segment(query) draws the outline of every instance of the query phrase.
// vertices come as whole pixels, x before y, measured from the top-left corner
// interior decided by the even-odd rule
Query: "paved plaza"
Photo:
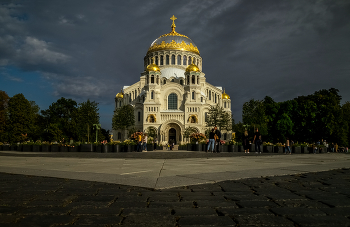
[[[2,151],[0,155],[0,226],[73,226],[77,225],[88,226],[245,226],[350,226],[350,156],[346,154],[300,154],[296,155],[227,153],[214,154],[202,152],[189,152],[183,151],[171,152],[123,153],[33,153]]]

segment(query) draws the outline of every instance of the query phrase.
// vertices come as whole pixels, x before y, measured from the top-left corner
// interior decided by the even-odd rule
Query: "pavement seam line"
[[[158,176],[156,181],[155,184],[154,188],[156,188],[158,181],[159,178],[163,169],[166,159],[164,159],[162,166],[159,172],[159,176]]]

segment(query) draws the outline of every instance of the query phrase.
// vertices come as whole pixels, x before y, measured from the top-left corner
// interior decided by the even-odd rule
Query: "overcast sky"
[[[276,101],[284,101],[302,95],[307,95],[321,89],[328,89],[332,87],[339,89],[344,102],[350,100],[350,0],[313,1],[309,0],[238,0],[216,1],[211,0],[143,1],[130,0],[124,1],[107,0],[103,1],[73,0],[10,1],[0,0],[0,90],[5,90],[10,97],[18,93],[23,93],[28,100],[37,102],[41,109],[46,109],[60,97],[71,98],[79,103],[89,99],[99,103],[102,127],[110,130],[114,106],[114,97],[124,85],[130,85],[138,81],[143,68],[143,59],[151,43],[160,36],[171,31],[171,16],[176,15],[176,31],[191,38],[198,48],[203,59],[203,70],[209,83],[224,87],[232,99],[232,109],[236,122],[242,119],[242,104],[251,99],[262,99],[268,95]]]

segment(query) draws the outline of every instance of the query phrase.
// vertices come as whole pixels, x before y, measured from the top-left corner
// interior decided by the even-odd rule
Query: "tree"
[[[55,102],[51,104],[47,110],[42,110],[41,112],[44,119],[45,126],[44,127],[45,132],[47,133],[49,128],[50,124],[55,124],[55,128],[58,128],[61,133],[62,137],[67,139],[72,138],[77,139],[73,137],[77,134],[76,132],[76,125],[72,117],[76,114],[77,106],[77,102],[71,99],[66,99],[62,97]],[[60,140],[60,138],[54,140]]]
[[[9,134],[9,142],[14,143],[26,140],[31,137],[27,135],[30,135],[34,127],[35,116],[34,116],[31,103],[25,98],[23,94],[17,94],[8,100],[8,110],[9,118],[7,126],[7,130]]]
[[[88,101],[79,104],[78,107],[74,113],[72,117],[73,117],[73,125],[75,129],[75,134],[79,141],[90,141],[90,135],[92,134],[93,128],[93,124],[99,124],[100,116],[99,118],[98,107],[98,103],[87,100]]]
[[[7,139],[6,124],[8,120],[8,105],[9,97],[5,91],[1,91],[0,89],[0,141],[1,141],[5,142]]]
[[[225,111],[223,107],[221,107],[218,105],[214,106],[210,106],[208,114],[206,120],[205,118],[206,123],[206,127],[213,127],[217,126],[219,129],[220,130],[225,130],[230,131],[232,128],[232,117],[230,112]]]
[[[119,130],[117,129],[124,130],[125,130],[132,126],[134,126],[135,122],[134,109],[131,105],[126,105],[121,107],[116,110],[112,119],[112,128],[115,130]]]
[[[189,138],[192,133],[196,133],[197,132],[196,128],[190,126],[186,128],[185,129],[185,130],[183,134],[184,136],[184,138]]]
[[[347,128],[346,137],[346,142],[345,146],[349,146],[350,144],[350,102],[348,101],[342,106],[343,122],[343,127],[345,127]]]
[[[250,101],[244,103],[243,106],[243,110],[242,115],[243,123],[254,127],[253,129],[254,131],[254,128],[259,128],[260,133],[263,135],[267,135],[268,133],[267,128],[267,124],[268,120],[265,114],[265,107],[263,101],[251,99]]]

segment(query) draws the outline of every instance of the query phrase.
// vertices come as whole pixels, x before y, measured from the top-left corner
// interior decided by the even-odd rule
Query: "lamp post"
[[[93,124],[93,128],[94,126],[96,130],[96,143],[97,141],[98,131],[101,127],[101,124]]]

